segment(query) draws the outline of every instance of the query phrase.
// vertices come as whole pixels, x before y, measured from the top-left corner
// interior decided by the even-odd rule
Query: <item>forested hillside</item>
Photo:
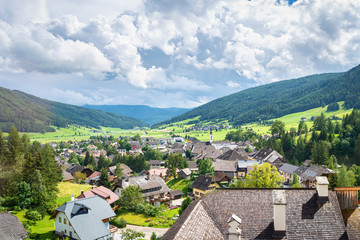
[[[31,132],[54,131],[50,126],[65,127],[69,124],[77,124],[81,126],[86,126],[98,128],[99,126],[123,128],[124,129],[130,129],[138,126],[139,127],[147,126],[147,124],[137,119],[97,110],[93,110],[76,106],[47,100],[36,97],[19,91],[0,88],[0,129],[5,132],[9,131],[12,125],[22,132]]]
[[[127,116],[139,119],[151,125],[164,121],[168,120],[174,117],[183,114],[191,109],[179,108],[155,108],[144,105],[84,105],[84,107],[92,109],[96,109],[108,112],[112,112],[118,114]]]
[[[297,79],[282,81],[244,90],[240,92],[221,98],[215,100],[192,110],[184,114],[162,123],[153,126],[156,127],[160,125],[183,120],[200,116],[200,120],[214,121],[219,120],[226,120],[235,125],[240,125],[245,123],[276,118],[289,114],[302,111],[340,101],[345,101],[346,108],[360,108],[360,65],[344,73],[332,73],[313,75]]]

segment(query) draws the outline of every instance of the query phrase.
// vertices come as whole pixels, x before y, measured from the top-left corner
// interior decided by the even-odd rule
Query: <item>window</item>
[[[67,230],[65,228],[65,234],[67,234]]]
[[[59,223],[63,222],[62,221],[61,217],[59,217]]]
[[[67,224],[67,222],[65,218],[64,219],[64,224]]]
[[[70,237],[72,237],[72,231],[70,231]]]

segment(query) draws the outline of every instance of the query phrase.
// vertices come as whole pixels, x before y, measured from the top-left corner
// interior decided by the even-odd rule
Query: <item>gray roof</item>
[[[110,232],[101,220],[116,216],[114,212],[110,206],[107,201],[98,196],[95,196],[86,198],[78,199],[70,201],[57,208],[55,213],[59,212],[63,212],[67,217],[72,226],[76,232],[80,239],[96,239],[107,236],[111,233]],[[87,212],[79,214],[78,211],[82,209],[88,210]],[[57,216],[53,214],[51,218]]]
[[[238,168],[247,168],[248,166],[252,166],[256,164],[261,165],[262,162],[261,161],[251,160],[239,160],[237,164]]]
[[[285,163],[285,164],[282,165],[279,169],[279,171],[286,172],[284,173],[294,174],[294,173],[299,167],[297,166]]]
[[[140,190],[145,190],[159,188],[159,190],[147,192],[145,192],[141,195],[144,197],[150,196],[155,194],[168,193],[169,189],[165,182],[160,176],[154,175],[140,175],[142,176],[131,177],[126,179],[122,179],[117,183],[115,188],[118,187],[122,187],[120,188],[124,189],[131,185],[134,186],[138,186],[142,189]]]
[[[237,162],[235,161],[221,160],[217,159],[214,163],[213,161],[213,165],[215,169],[215,171],[230,172],[236,172],[236,168]]]
[[[191,170],[188,168],[184,168],[186,169],[183,169],[179,172],[182,172],[186,175],[188,176],[191,175]]]
[[[7,212],[1,212],[0,215],[0,239],[3,240],[18,240],[27,237],[27,233],[23,226],[17,217]]]
[[[192,202],[188,207],[181,215],[177,222],[170,228],[162,238],[162,240],[199,239],[228,239],[228,231],[229,227],[228,220],[234,214],[241,219],[240,230],[241,228],[241,239],[274,239],[273,216],[273,189],[218,189],[197,201]],[[313,240],[321,239],[325,240],[342,239],[348,239],[339,205],[335,191],[329,190],[329,201],[320,207],[317,202],[317,193],[315,189],[288,189],[284,190],[275,189],[278,191],[284,191],[286,196],[286,233],[287,239],[304,239]]]
[[[161,163],[161,161],[159,160],[151,160],[147,163],[150,165],[160,165]]]

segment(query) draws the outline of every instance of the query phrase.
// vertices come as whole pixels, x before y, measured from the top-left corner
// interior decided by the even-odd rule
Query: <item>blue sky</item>
[[[142,104],[158,107],[195,107],[220,97],[254,86],[319,73],[345,71],[360,63],[360,2],[337,0],[302,0],[294,1],[270,0],[234,1],[146,0],[119,1],[115,0],[61,0],[0,0],[0,86],[23,91],[43,98],[77,105],[90,104]]]

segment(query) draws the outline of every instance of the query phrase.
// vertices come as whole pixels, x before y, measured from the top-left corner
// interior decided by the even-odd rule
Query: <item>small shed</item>
[[[184,168],[186,169],[182,169],[178,174],[178,178],[181,179],[189,179],[191,176],[191,170],[188,168]]]

